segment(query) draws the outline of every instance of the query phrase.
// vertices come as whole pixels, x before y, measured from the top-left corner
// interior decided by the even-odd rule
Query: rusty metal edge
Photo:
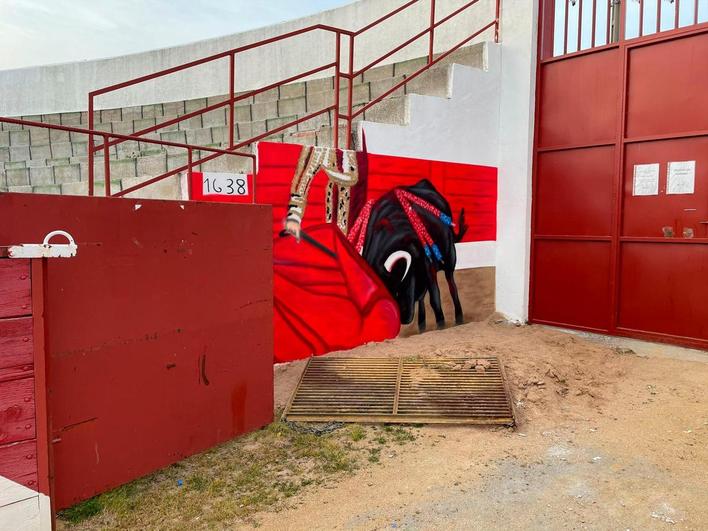
[[[502,378],[504,390],[510,409],[512,417],[510,426],[515,427],[516,425],[516,412],[510,390],[505,368],[502,360],[497,357],[497,361],[498,361]]]
[[[291,396],[280,418],[281,421],[285,421],[288,415],[294,401],[297,395],[301,385],[304,377],[311,362],[315,358],[312,355],[307,361],[305,366],[302,371],[296,387]]]
[[[395,415],[306,415],[290,414],[287,419],[288,421],[311,422],[347,422],[365,424],[379,424],[383,423],[392,424],[434,424],[477,425],[493,425],[514,426],[514,417],[493,417],[486,419],[463,417],[459,418],[441,417],[430,417],[417,415],[407,416],[399,414]]]

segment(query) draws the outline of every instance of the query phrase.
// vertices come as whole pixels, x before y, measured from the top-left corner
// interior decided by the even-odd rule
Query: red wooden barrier
[[[0,208],[4,219],[0,227],[0,245],[40,242],[50,230],[64,229],[73,235],[79,247],[75,259],[45,259],[43,296],[51,435],[57,510],[70,505],[268,423],[273,416],[272,345],[272,248],[270,206],[258,206],[12,194],[0,194]]]

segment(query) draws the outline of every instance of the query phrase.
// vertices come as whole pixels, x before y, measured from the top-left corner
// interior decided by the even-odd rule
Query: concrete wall
[[[359,129],[366,134],[367,148],[371,153],[499,167],[499,134],[501,46],[488,42],[485,46],[483,70],[457,64],[452,67],[448,99],[421,95],[409,95],[405,126],[364,121]],[[492,241],[457,243],[458,269],[494,266],[496,262],[496,243]],[[468,216],[474,216],[474,212],[467,212]]]
[[[528,316],[532,182],[533,136],[534,123],[538,4],[527,0],[504,0],[502,5],[501,30],[503,36],[501,73],[498,200],[496,294],[496,310],[511,319],[525,323]]]
[[[311,16],[267,27],[181,46],[113,58],[12,70],[0,71],[0,115],[10,116],[32,115],[86,110],[88,91],[112,84],[319,23],[355,30],[402,4],[402,0],[361,0],[352,4]],[[322,31],[315,32],[246,52],[236,59],[236,89],[241,90],[256,88],[334,61],[335,35]],[[228,92],[228,58],[99,98],[97,108],[127,107],[221,95]],[[423,0],[356,39],[355,68],[359,68],[423,29],[429,22],[429,2]],[[480,0],[476,5],[436,30],[436,50],[444,51],[467,35],[493,20],[495,4],[493,0]],[[424,56],[427,52],[428,41],[426,36],[413,45],[387,59],[388,63]],[[464,4],[464,0],[437,0],[437,14],[438,19]],[[348,56],[348,42],[343,42],[342,59]],[[333,75],[331,70],[321,75]]]

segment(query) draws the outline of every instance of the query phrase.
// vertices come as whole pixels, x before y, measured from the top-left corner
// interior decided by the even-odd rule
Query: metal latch
[[[68,258],[76,256],[77,252],[77,246],[73,238],[68,232],[61,230],[55,230],[46,235],[42,244],[22,244],[8,247],[8,256],[11,258]],[[56,244],[49,243],[54,236],[63,236],[67,239],[68,243]]]

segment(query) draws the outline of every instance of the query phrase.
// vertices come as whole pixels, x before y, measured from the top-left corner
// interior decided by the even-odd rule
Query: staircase
[[[0,132],[0,191],[52,194],[86,195],[88,190],[87,135],[4,123]],[[235,108],[235,139],[241,141],[271,130],[325,107],[333,102],[334,78],[328,77],[285,85],[238,102]],[[448,98],[449,94],[452,63],[482,68],[485,42],[460,49],[358,117],[367,121],[403,125],[408,121],[408,93]],[[185,149],[158,146],[140,141],[127,141],[109,148],[112,193],[125,189],[166,171],[187,164]],[[227,95],[215,97],[125,108],[95,111],[95,130],[128,135],[145,128],[227,99]],[[227,106],[189,119],[144,136],[148,138],[226,149],[229,139]],[[374,68],[357,77],[353,86],[354,111],[386,91],[426,64],[426,57]],[[333,111],[301,123],[265,139],[269,141],[332,146]],[[242,157],[221,156],[194,169],[202,171],[251,172],[251,160]],[[181,199],[179,177],[173,177],[135,192],[136,197]],[[37,116],[22,116],[23,119],[63,125],[86,127],[88,123],[86,111]],[[104,195],[102,180],[104,164],[102,153],[98,153],[95,162],[96,195]],[[207,154],[195,153],[195,160]],[[344,135],[344,128],[340,125],[340,136]],[[341,103],[347,90],[342,89]]]

